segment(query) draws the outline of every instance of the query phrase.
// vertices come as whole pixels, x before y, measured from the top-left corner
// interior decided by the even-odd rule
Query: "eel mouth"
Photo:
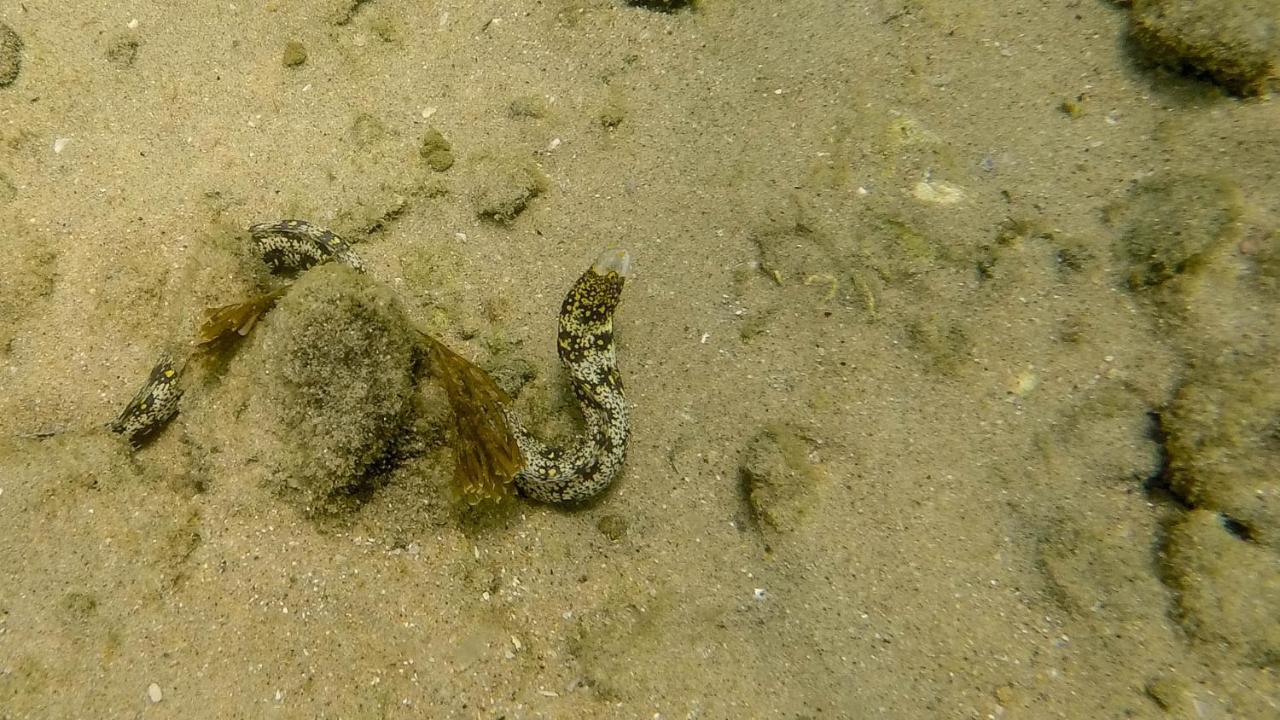
[[[630,270],[631,258],[628,252],[622,249],[609,249],[601,254],[592,266],[592,270],[598,274],[605,276],[611,273],[616,273],[619,277],[626,278]]]

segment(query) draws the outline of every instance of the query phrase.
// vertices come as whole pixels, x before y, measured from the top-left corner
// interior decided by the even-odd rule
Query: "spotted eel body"
[[[182,394],[179,382],[182,366],[166,353],[150,372],[147,381],[126,406],[122,413],[108,426],[114,431],[126,437],[131,444],[138,445],[165,425],[178,412],[178,402]]]
[[[563,448],[550,447],[532,435],[511,408],[503,412],[526,464],[515,476],[515,485],[524,495],[544,503],[577,503],[599,494],[611,483],[623,464],[629,436],[629,418],[617,361],[612,322],[629,269],[630,257],[625,251],[613,250],[604,252],[570,289],[560,309],[557,345],[559,358],[567,373],[585,421],[585,430]],[[297,220],[258,224],[249,228],[260,256],[277,273],[297,273],[324,262],[337,261],[363,272],[363,263],[348,243],[331,231]],[[161,429],[176,413],[181,391],[177,383],[183,366],[167,355],[152,371],[146,383],[110,427],[136,444]]]
[[[507,410],[506,417],[527,464],[515,477],[516,485],[523,494],[540,501],[552,503],[577,502],[595,496],[611,483],[622,465],[629,436],[629,420],[621,376],[617,364],[612,322],[629,268],[630,260],[626,251],[606,251],[572,286],[560,309],[557,345],[559,358],[568,375],[585,421],[585,431],[562,449],[548,447],[528,432],[514,412]]]
[[[343,263],[360,272],[364,271],[363,263],[348,243],[331,231],[300,220],[287,220],[279,222],[255,224],[249,228],[259,253],[273,271],[281,273],[299,272],[321,263],[333,260]]]

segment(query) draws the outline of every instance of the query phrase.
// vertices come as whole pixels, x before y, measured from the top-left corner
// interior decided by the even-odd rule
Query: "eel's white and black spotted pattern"
[[[300,220],[286,220],[273,223],[262,223],[251,226],[250,230],[259,254],[273,271],[279,273],[296,273],[330,260],[341,262],[360,272],[364,271],[363,263],[348,243],[331,231]]]
[[[568,375],[585,421],[585,430],[565,448],[550,448],[529,433],[513,411],[505,414],[527,465],[515,477],[516,485],[523,494],[539,501],[553,503],[576,502],[595,496],[609,485],[622,466],[629,437],[629,420],[613,335],[613,314],[618,305],[631,260],[625,251],[607,251],[582,275],[569,291],[561,307],[557,343],[558,355]]]
[[[630,431],[628,411],[618,368],[613,333],[613,319],[630,266],[630,257],[624,250],[606,251],[573,285],[560,308],[557,350],[586,422],[584,431],[564,448],[549,447],[532,435],[512,410],[504,412],[526,464],[515,476],[515,485],[525,496],[549,503],[579,502],[597,495],[610,484],[623,465]],[[262,259],[277,273],[296,273],[326,261],[339,261],[363,272],[363,263],[347,242],[332,232],[298,219],[252,225],[250,231]],[[110,427],[136,444],[161,429],[176,413],[181,392],[178,382],[183,365],[166,356],[152,371],[147,382]]]
[[[109,425],[110,429],[124,436],[135,446],[163,427],[178,412],[178,402],[182,394],[179,382],[182,367],[167,353],[152,369],[145,384],[134,396],[119,416]]]

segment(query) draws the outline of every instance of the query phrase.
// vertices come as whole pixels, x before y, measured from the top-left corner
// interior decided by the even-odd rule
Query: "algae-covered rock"
[[[626,104],[618,91],[611,86],[607,99],[598,116],[600,124],[607,129],[613,129],[621,125],[626,118],[628,113]]]
[[[451,145],[439,130],[435,128],[429,128],[425,134],[419,149],[419,154],[430,168],[437,172],[444,172],[453,166],[455,159],[451,149]]]
[[[1106,621],[1143,622],[1160,623],[1165,611],[1162,600],[1165,590],[1150,572],[1151,551],[1148,531],[1138,520],[1093,516],[1080,517],[1065,514],[1053,523],[1038,546],[1037,554],[1049,583],[1049,595],[1065,609],[1084,617],[1100,617]]]
[[[628,531],[628,522],[624,516],[615,514],[608,514],[600,517],[597,523],[597,528],[601,534],[613,542],[617,542],[626,538]]]
[[[508,106],[509,115],[514,118],[542,119],[548,115],[550,109],[547,100],[541,95],[530,94],[517,97],[511,100]]]
[[[269,430],[279,436],[283,450],[276,459],[276,470],[286,486],[302,491],[308,500],[320,502],[337,491],[358,488],[392,448],[408,422],[413,405],[416,337],[396,298],[388,289],[344,265],[332,263],[305,272],[259,328],[262,341],[255,363],[253,383],[272,420]]]
[[[1157,63],[1210,78],[1237,95],[1256,95],[1265,91],[1268,80],[1274,78],[1280,65],[1280,4],[1273,0],[1134,0],[1132,4],[1132,35]]]
[[[1219,718],[1226,720],[1232,716],[1228,714],[1224,701],[1216,696],[1212,689],[1202,684],[1193,683],[1173,672],[1155,677],[1145,687],[1146,694],[1165,712],[1167,717],[1177,720],[1201,720],[1207,718]]]
[[[973,355],[973,344],[963,323],[946,310],[923,309],[905,324],[906,338],[910,347],[920,354],[927,367],[943,375],[953,375],[960,371]]]
[[[119,68],[127,68],[133,65],[136,60],[141,43],[136,34],[131,31],[124,31],[115,34],[108,39],[105,54],[108,61],[113,65]]]
[[[282,52],[282,64],[286,67],[297,67],[302,65],[306,62],[308,55],[305,45],[300,42],[291,40],[286,43]]]
[[[532,161],[524,158],[486,156],[481,158],[477,164],[476,184],[471,193],[472,206],[477,216],[483,219],[505,224],[510,223],[525,210],[530,202],[545,191],[549,185],[548,179]]]
[[[7,347],[20,325],[41,310],[39,304],[52,296],[58,271],[58,253],[50,246],[20,229],[11,233],[0,233],[0,252],[6,259],[4,263],[0,263],[0,286],[5,289],[0,295],[0,347]]]
[[[1207,510],[1194,510],[1170,530],[1164,558],[1167,577],[1177,593],[1179,619],[1190,635],[1204,642],[1218,645],[1243,663],[1255,665],[1274,665],[1280,662],[1280,555],[1234,536],[1226,527],[1218,514]]]
[[[1180,389],[1172,405],[1162,416],[1172,490],[1193,506],[1220,511],[1243,525],[1253,538],[1280,553],[1280,369],[1272,361],[1251,363],[1225,363],[1198,370]]]
[[[692,8],[696,6],[697,0],[627,0],[627,3],[632,6],[644,8],[660,12],[671,13],[684,8]]]
[[[1242,213],[1240,193],[1235,184],[1226,178],[1204,175],[1161,174],[1141,180],[1130,191],[1125,199],[1107,208],[1107,220],[1119,230],[1118,254],[1128,267],[1127,277],[1130,287],[1138,290],[1158,286],[1181,274],[1193,272],[1212,250],[1233,239],[1238,232],[1237,223]]]
[[[763,526],[771,530],[792,531],[800,527],[814,501],[815,491],[824,478],[821,468],[810,457],[813,450],[810,441],[794,428],[782,423],[770,423],[756,434],[748,444],[739,470],[742,489],[753,518]]]

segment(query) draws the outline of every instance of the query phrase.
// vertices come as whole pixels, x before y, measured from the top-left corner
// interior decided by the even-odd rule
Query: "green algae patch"
[[[1218,514],[1210,511],[1196,509],[1170,530],[1163,560],[1168,579],[1177,594],[1178,619],[1192,637],[1224,649],[1242,663],[1261,666],[1273,666],[1280,663],[1280,557],[1266,549],[1241,540],[1229,531]]]
[[[409,422],[415,394],[416,336],[397,299],[383,286],[342,264],[332,263],[305,272],[262,323],[260,356],[255,358],[252,384],[272,419],[269,429],[280,441],[274,468],[284,487],[301,492],[307,502],[323,504],[337,492],[359,490],[375,475]]]
[[[1126,266],[1128,284],[1132,289],[1143,290],[1160,286],[1181,275],[1194,272],[1201,267],[1213,251],[1232,241],[1238,233],[1237,225],[1243,211],[1239,189],[1230,179],[1208,175],[1161,174],[1138,181],[1125,198],[1106,209],[1106,220],[1120,231],[1117,253]]]
[[[1133,0],[1131,33],[1137,42],[1156,63],[1210,79],[1233,93],[1246,96],[1264,94],[1269,81],[1275,79],[1280,61],[1280,5],[1273,0]]]

